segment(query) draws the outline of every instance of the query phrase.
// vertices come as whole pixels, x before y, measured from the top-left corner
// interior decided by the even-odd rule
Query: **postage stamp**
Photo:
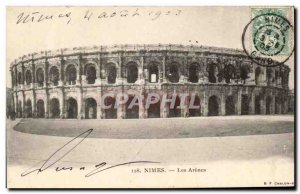
[[[290,21],[292,17],[289,13],[289,8],[285,7],[281,8],[268,8],[265,7],[261,8],[251,8],[251,20],[245,28],[243,36],[243,42],[244,50],[251,60],[256,63],[263,66],[277,66],[287,61],[289,57],[293,54],[294,48],[294,42],[292,41],[294,37],[294,28]],[[245,40],[245,36],[248,36],[247,40]],[[248,42],[249,46],[245,46]],[[267,60],[261,60],[262,58]]]

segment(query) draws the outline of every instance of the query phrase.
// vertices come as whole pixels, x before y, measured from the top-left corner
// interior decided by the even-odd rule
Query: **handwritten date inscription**
[[[164,10],[156,10],[146,11],[142,9],[137,8],[135,9],[126,9],[111,11],[97,11],[87,10],[79,15],[79,17],[77,16],[78,12],[74,13],[70,10],[65,12],[52,14],[44,13],[40,11],[30,12],[23,12],[19,13],[16,17],[16,24],[40,23],[48,21],[64,21],[68,25],[72,20],[74,18],[85,21],[98,20],[100,21],[105,19],[106,20],[114,18],[128,18],[141,17],[145,17],[151,21],[156,20],[164,16],[179,16],[182,14],[182,10],[178,9]]]

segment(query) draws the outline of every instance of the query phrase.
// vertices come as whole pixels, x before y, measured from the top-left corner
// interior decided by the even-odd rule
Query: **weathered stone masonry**
[[[114,118],[142,118],[224,115],[283,114],[287,113],[288,105],[288,82],[290,69],[285,65],[280,65],[276,67],[265,67],[256,65],[240,50],[209,47],[170,45],[118,45],[110,47],[76,48],[30,54],[19,58],[12,63],[10,68],[12,80],[14,109],[18,117],[53,118],[76,118],[80,119],[89,118],[105,119]],[[143,106],[128,109],[126,104],[107,110],[102,109],[100,104],[101,98],[106,92],[125,93],[131,96],[142,94],[146,97],[149,92],[157,92],[161,97],[166,93],[170,98],[174,94],[197,94],[196,102],[200,105],[199,110],[189,109],[189,97],[184,103],[185,109],[170,109],[168,105],[161,108],[157,105],[151,105],[148,110]],[[114,104],[115,100],[114,96],[106,99],[105,104]],[[175,104],[181,103],[179,97]]]

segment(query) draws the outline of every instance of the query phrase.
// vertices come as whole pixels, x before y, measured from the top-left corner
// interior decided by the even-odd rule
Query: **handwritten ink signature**
[[[37,168],[33,167],[29,169],[28,169],[22,173],[21,174],[22,177],[26,176],[35,172],[38,174],[48,169],[59,162],[59,161],[67,155],[73,150],[80,144],[82,143],[85,138],[86,138],[92,133],[93,129],[90,129],[80,134],[71,140],[69,141],[57,150],[44,162],[39,162],[37,165],[41,163],[43,164],[41,166]],[[133,161],[129,162],[121,163],[109,166],[108,166],[106,162],[102,162],[94,166],[96,168],[88,172],[85,176],[86,177],[90,177],[98,173],[111,169],[118,167],[132,164],[143,163],[158,163],[160,162],[148,161]],[[54,170],[57,172],[64,170],[73,170],[73,167],[58,167]],[[82,167],[78,170],[85,170],[85,167]]]

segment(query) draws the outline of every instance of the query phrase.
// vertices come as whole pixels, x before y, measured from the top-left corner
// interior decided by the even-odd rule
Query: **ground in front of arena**
[[[173,187],[171,179],[179,179],[178,187],[195,186],[193,180],[197,179],[202,185],[233,186],[247,186],[251,185],[264,186],[273,186],[268,184],[287,182],[293,185],[294,175],[294,116],[251,116],[217,117],[185,118],[137,120],[66,120],[18,119],[14,121],[7,121],[7,174],[8,186],[22,187],[26,186],[51,187],[102,187],[106,185],[113,187],[134,187],[131,181],[136,180],[143,187],[154,187],[161,183],[168,187]],[[38,174],[34,173],[25,177],[21,176],[27,169],[40,166],[54,153],[81,132],[90,128],[94,129],[90,136],[82,141],[77,147],[50,168]],[[104,161],[108,166],[133,161],[154,161],[160,164],[147,166],[164,168],[167,172],[162,174],[132,174],[132,169],[141,168],[144,164],[127,166],[115,168],[100,173],[90,178],[85,177],[88,171],[94,170],[96,165]],[[170,170],[176,170],[183,167],[206,169],[205,173],[180,174]],[[76,168],[72,171],[64,171],[56,172],[54,168],[71,167]],[[78,170],[82,166],[86,167],[86,171]],[[222,173],[223,178],[215,179]],[[129,175],[133,179],[128,179]]]
[[[180,138],[210,137],[229,136],[261,135],[264,134],[276,134],[292,132],[294,131],[294,117],[289,115],[287,116],[241,116],[207,117],[181,118],[169,118],[147,119],[130,119],[116,120],[112,119],[108,120],[102,120],[92,119],[88,120],[66,119],[23,119],[13,128],[17,131],[27,133],[42,135],[74,137],[89,129],[95,129],[88,137],[97,138],[130,139],[157,139]]]

